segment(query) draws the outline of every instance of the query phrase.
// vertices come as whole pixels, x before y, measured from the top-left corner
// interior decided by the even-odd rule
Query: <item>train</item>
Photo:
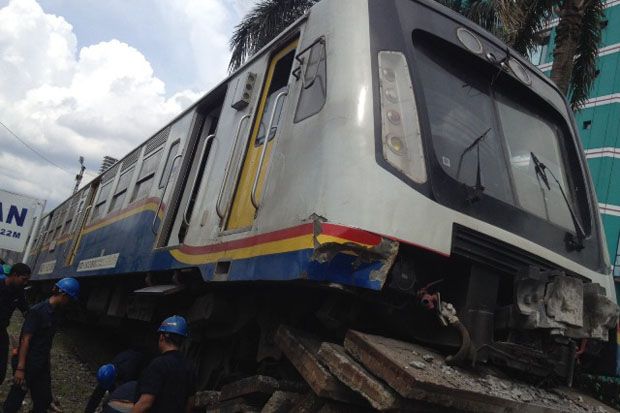
[[[187,351],[198,366],[201,388],[213,388],[232,377],[282,369],[272,335],[279,324],[301,326],[323,337],[340,337],[350,327],[428,344],[448,353],[455,364],[492,364],[518,374],[570,381],[576,367],[597,366],[617,345],[618,309],[598,205],[571,109],[557,87],[525,58],[470,21],[431,0],[322,0],[189,108],[45,216],[28,260],[33,268],[32,284],[43,287],[64,276],[78,277],[84,292],[80,314],[91,322],[139,332],[173,312],[187,316],[192,334]]]

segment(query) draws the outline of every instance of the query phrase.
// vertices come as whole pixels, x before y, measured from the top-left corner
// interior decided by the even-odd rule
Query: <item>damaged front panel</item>
[[[381,289],[385,283],[389,272],[395,261],[399,247],[399,243],[395,241],[369,233],[369,238],[352,241],[341,241],[337,235],[331,234],[323,227],[330,224],[324,224],[318,219],[314,220],[314,249],[311,258],[311,267],[318,271],[326,266],[340,271],[343,276],[366,278],[370,283]]]

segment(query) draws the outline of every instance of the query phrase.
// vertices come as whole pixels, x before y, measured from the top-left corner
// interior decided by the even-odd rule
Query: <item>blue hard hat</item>
[[[0,274],[3,274],[7,276],[10,274],[12,266],[8,264],[2,264],[0,267]]]
[[[188,337],[188,331],[186,319],[181,316],[175,315],[165,319],[161,324],[157,331],[161,333],[167,333],[176,334],[184,337]]]
[[[72,299],[76,300],[79,298],[80,286],[78,281],[74,278],[70,277],[66,277],[58,281],[55,285],[60,291],[70,296]]]
[[[116,367],[112,364],[106,364],[101,366],[98,370],[97,375],[97,380],[102,387],[107,390],[111,389],[114,385],[116,380]]]

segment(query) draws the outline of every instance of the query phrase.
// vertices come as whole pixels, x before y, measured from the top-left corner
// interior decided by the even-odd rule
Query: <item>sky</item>
[[[105,155],[120,158],[142,142],[225,77],[229,58],[228,41],[235,26],[256,0],[0,0],[0,122],[8,127],[23,143],[0,124],[0,189],[47,200],[47,211],[71,195],[79,167],[78,158],[84,156],[87,169],[83,185],[95,176]]]

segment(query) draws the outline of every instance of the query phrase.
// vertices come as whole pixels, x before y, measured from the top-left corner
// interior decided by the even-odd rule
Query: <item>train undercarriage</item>
[[[600,359],[608,347],[609,330],[616,327],[618,308],[605,295],[602,288],[539,262],[526,266],[527,259],[515,249],[493,247],[494,254],[480,241],[461,233],[454,242],[455,251],[449,258],[386,240],[376,248],[368,249],[354,245],[322,244],[316,248],[313,259],[326,263],[340,253],[356,257],[351,266],[377,261],[384,263],[373,275],[386,278],[384,288],[378,292],[333,283],[304,280],[284,282],[204,282],[197,268],[187,268],[173,271],[126,275],[124,283],[113,283],[113,277],[94,277],[81,281],[87,297],[85,310],[76,311],[72,316],[87,323],[96,323],[123,333],[133,346],[143,347],[155,344],[153,324],[172,313],[184,314],[190,323],[191,337],[184,349],[197,367],[198,389],[216,390],[241,379],[258,375],[289,381],[299,380],[299,373],[276,339],[279,329],[290,328],[316,337],[319,342],[342,343],[354,331],[432,347],[444,355],[446,365],[474,370],[491,365],[537,384],[570,383],[578,362],[580,368]]]

